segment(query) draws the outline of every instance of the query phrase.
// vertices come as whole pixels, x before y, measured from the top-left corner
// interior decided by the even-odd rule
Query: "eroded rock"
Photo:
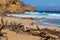
[[[35,8],[34,7],[30,5],[26,5],[25,3],[20,1],[21,0],[8,0],[10,1],[6,0],[0,0],[0,9],[2,9],[13,13],[14,12],[25,13],[23,12],[30,11],[35,11]]]

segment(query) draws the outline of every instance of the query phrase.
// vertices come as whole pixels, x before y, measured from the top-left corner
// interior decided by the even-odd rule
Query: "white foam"
[[[25,14],[41,14],[38,12],[25,12]]]
[[[55,19],[60,19],[60,14],[48,14],[48,17],[46,18]]]
[[[60,14],[47,14],[50,16],[60,16]]]
[[[38,18],[45,18],[56,19],[60,19],[60,14],[54,14],[56,13],[52,14],[48,13],[47,14],[45,13],[33,12],[25,12],[25,14],[6,14],[9,16],[21,17],[27,17]],[[35,14],[36,14],[36,15],[35,16]]]

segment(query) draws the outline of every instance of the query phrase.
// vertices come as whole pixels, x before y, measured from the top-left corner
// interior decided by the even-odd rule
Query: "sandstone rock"
[[[6,0],[0,0],[0,10],[1,8],[5,10],[13,13],[14,12],[18,12],[22,13],[28,11],[35,11],[35,8],[33,6],[27,5],[24,3],[18,0],[8,0],[10,1]]]

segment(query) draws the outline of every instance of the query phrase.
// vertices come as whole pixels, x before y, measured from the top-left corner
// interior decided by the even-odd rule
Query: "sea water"
[[[35,22],[36,25],[47,26],[60,26],[60,19],[41,19]]]
[[[42,13],[38,12],[26,12],[23,14],[7,14],[7,16],[11,16],[20,17],[33,18],[44,18],[37,21],[36,22],[35,24],[38,25],[49,25],[60,26],[60,13],[52,13],[40,12]]]

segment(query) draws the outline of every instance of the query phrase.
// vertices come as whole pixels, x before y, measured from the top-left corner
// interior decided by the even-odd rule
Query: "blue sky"
[[[60,6],[60,0],[21,0],[23,1],[27,4],[29,4],[35,6]]]
[[[48,6],[52,7],[56,7],[56,8],[60,7],[60,0],[20,0],[26,3],[27,4],[31,5],[35,7],[41,6],[44,7]]]

